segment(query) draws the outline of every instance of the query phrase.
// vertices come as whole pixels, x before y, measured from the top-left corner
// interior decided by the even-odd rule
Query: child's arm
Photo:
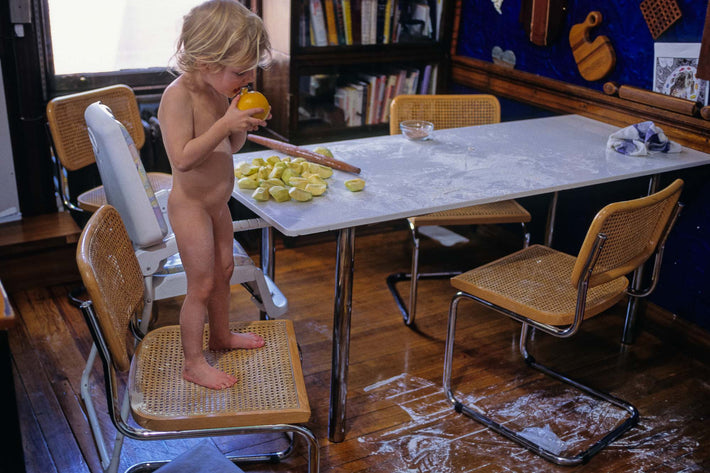
[[[238,131],[230,134],[229,136],[232,154],[237,153],[243,146],[246,141],[247,131]],[[236,103],[236,99],[230,104],[230,108]]]
[[[193,105],[190,94],[186,91],[176,87],[168,87],[163,95],[158,113],[164,143],[172,165],[180,172],[188,171],[198,166],[208,158],[215,149],[224,139],[229,138],[232,148],[237,144],[241,147],[246,139],[246,132],[257,129],[266,122],[250,116],[257,110],[247,112],[236,109],[236,102],[232,103],[223,116],[216,121],[210,128],[199,136],[195,136],[193,119],[194,115]]]

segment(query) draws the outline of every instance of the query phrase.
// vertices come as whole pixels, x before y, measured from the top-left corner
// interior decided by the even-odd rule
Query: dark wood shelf
[[[416,68],[422,70],[428,64],[436,67],[436,80],[432,87],[436,91],[445,90],[448,84],[453,0],[443,1],[439,40],[410,41],[387,44],[358,44],[338,46],[299,46],[299,19],[307,2],[300,0],[290,0],[282,2],[261,2],[261,15],[269,32],[273,49],[273,59],[271,67],[260,76],[259,87],[272,103],[272,118],[270,128],[289,142],[300,144],[368,136],[387,133],[388,125],[383,123],[352,127],[339,126],[337,120],[305,121],[299,115],[299,110],[305,103],[301,89],[302,77],[324,74],[335,75],[346,75],[360,73],[380,73],[392,70],[396,67],[401,69]]]

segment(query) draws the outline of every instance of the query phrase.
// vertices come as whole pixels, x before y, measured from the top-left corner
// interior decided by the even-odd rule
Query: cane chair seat
[[[544,324],[559,326],[568,325],[573,323],[577,301],[577,288],[571,285],[571,275],[576,261],[575,257],[541,245],[533,245],[527,248],[452,278],[450,283],[456,289],[475,296]],[[622,276],[606,283],[590,288],[587,294],[584,317],[589,318],[610,308],[623,298],[628,284],[627,278]]]
[[[84,118],[84,112],[90,104],[100,101],[110,107],[119,121],[123,123],[139,150],[144,146],[145,134],[136,97],[130,87],[120,84],[93,90],[56,97],[49,102],[46,109],[48,124],[58,168],[58,186],[66,205],[71,208],[76,204],[78,208],[88,212],[94,212],[107,201],[103,186],[97,186],[78,195],[73,202],[66,181],[65,173],[79,170],[95,163],[95,158]],[[155,190],[169,190],[172,186],[172,175],[165,173],[148,173],[148,177]]]
[[[274,321],[231,322],[231,329],[236,332],[252,332],[264,337],[265,346],[257,349],[214,352],[207,349],[207,328],[204,337],[204,349],[209,363],[225,372],[235,373],[239,380],[232,388],[221,390],[209,389],[184,380],[182,376],[182,346],[179,326],[162,327],[151,331],[141,344],[134,357],[137,361],[131,368],[129,386],[133,416],[138,424],[152,430],[183,430],[286,423],[303,423],[309,421],[310,411],[291,320],[272,320]]]
[[[462,208],[437,212],[407,218],[413,244],[410,273],[394,273],[387,276],[387,284],[397,304],[406,325],[411,325],[415,322],[418,284],[419,279],[437,279],[454,276],[457,272],[445,272],[423,273],[419,271],[419,228],[427,226],[451,226],[518,223],[523,225],[524,247],[529,243],[529,235],[525,229],[525,224],[531,220],[531,214],[515,200],[508,200],[499,202],[475,205]],[[450,95],[400,95],[394,98],[390,106],[390,135],[400,134],[400,122],[406,120],[424,120],[432,122],[436,130],[451,128],[491,124],[500,122],[501,114],[499,101],[495,96],[486,94],[454,94]],[[407,306],[397,288],[398,282],[410,280],[409,303]]]
[[[515,200],[504,201],[477,205],[456,209],[446,210],[408,218],[409,222],[417,227],[436,225],[462,225],[512,223],[529,222],[531,219],[530,213]]]

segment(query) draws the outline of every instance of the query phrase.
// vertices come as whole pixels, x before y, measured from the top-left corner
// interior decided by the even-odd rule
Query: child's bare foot
[[[211,389],[225,389],[230,387],[236,383],[237,378],[229,374],[219,370],[208,364],[206,360],[202,359],[203,360],[190,363],[186,361],[183,370],[183,379]]]
[[[223,341],[210,338],[209,345],[209,349],[217,351],[231,349],[250,349],[263,347],[265,343],[263,338],[259,335],[251,332],[245,333],[230,332],[227,339]]]

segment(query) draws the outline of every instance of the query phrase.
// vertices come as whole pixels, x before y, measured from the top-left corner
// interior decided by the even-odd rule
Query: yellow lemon
[[[262,120],[268,116],[271,107],[265,96],[259,92],[255,91],[242,91],[236,107],[241,110],[245,110],[255,108],[262,108],[265,112],[254,114],[253,116]]]

